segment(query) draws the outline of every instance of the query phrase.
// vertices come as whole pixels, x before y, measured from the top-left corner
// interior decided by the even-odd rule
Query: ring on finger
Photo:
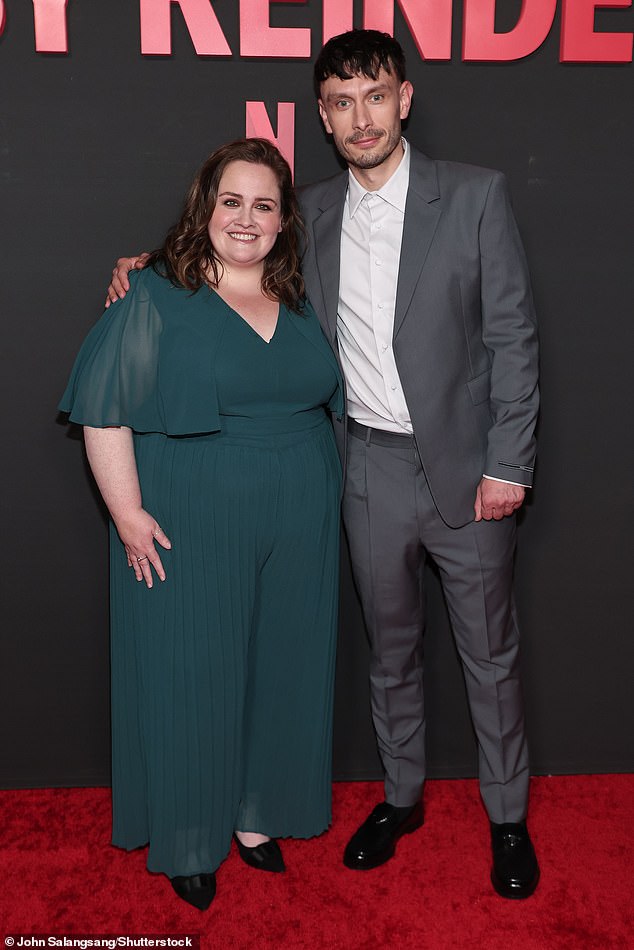
[[[136,558],[137,562],[140,562],[144,560],[148,559],[148,556],[141,556],[143,557],[138,557]]]

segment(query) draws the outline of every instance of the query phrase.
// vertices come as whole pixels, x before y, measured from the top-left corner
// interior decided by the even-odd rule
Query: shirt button
[[[397,385],[393,385],[390,387],[392,391],[395,391],[397,387],[395,386]]]
[[[382,265],[382,261],[380,259],[376,259],[375,262],[375,263],[377,266],[381,266]]]
[[[382,347],[382,351],[384,352],[389,348],[388,344],[383,344]]]

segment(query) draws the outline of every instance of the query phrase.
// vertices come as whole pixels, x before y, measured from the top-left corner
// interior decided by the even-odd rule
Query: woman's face
[[[273,246],[282,227],[280,191],[275,174],[268,166],[237,160],[227,165],[220,181],[216,204],[208,226],[209,235],[216,255],[222,264],[228,267],[250,267],[262,262]]]

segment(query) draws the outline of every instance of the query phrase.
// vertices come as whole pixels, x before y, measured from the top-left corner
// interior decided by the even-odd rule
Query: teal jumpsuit
[[[308,837],[324,831],[330,822],[331,740],[338,572],[340,469],[329,414],[343,410],[342,384],[335,358],[309,305],[298,315],[281,306],[275,333],[268,344],[212,290],[205,287],[193,294],[175,286],[149,269],[132,276],[130,293],[103,316],[84,342],[60,407],[75,422],[90,426],[124,425],[132,429],[144,508],[154,516],[172,542],[171,550],[158,549],[168,578],[150,588],[136,581],[113,524],[110,530],[113,781],[113,844],[130,850],[149,843],[148,869],[172,876],[214,871],[228,853],[233,829],[279,836]]]

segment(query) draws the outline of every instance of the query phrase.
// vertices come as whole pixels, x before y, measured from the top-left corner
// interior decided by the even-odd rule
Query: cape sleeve
[[[168,435],[183,435],[217,431],[220,427],[215,386],[209,374],[213,347],[207,339],[200,341],[185,328],[175,336],[173,324],[179,320],[173,316],[176,291],[150,269],[130,274],[130,289],[124,299],[112,305],[88,334],[77,356],[69,381],[58,408],[68,414],[72,422],[91,427],[126,426],[140,433],[159,432]]]
[[[68,412],[71,422],[94,427],[127,426],[140,432],[164,431],[164,422],[158,385],[159,343],[162,330],[162,321],[143,280],[139,280],[139,274],[130,274],[130,289],[125,298],[110,307],[88,334],[77,356],[68,384],[58,407],[63,412]]]

